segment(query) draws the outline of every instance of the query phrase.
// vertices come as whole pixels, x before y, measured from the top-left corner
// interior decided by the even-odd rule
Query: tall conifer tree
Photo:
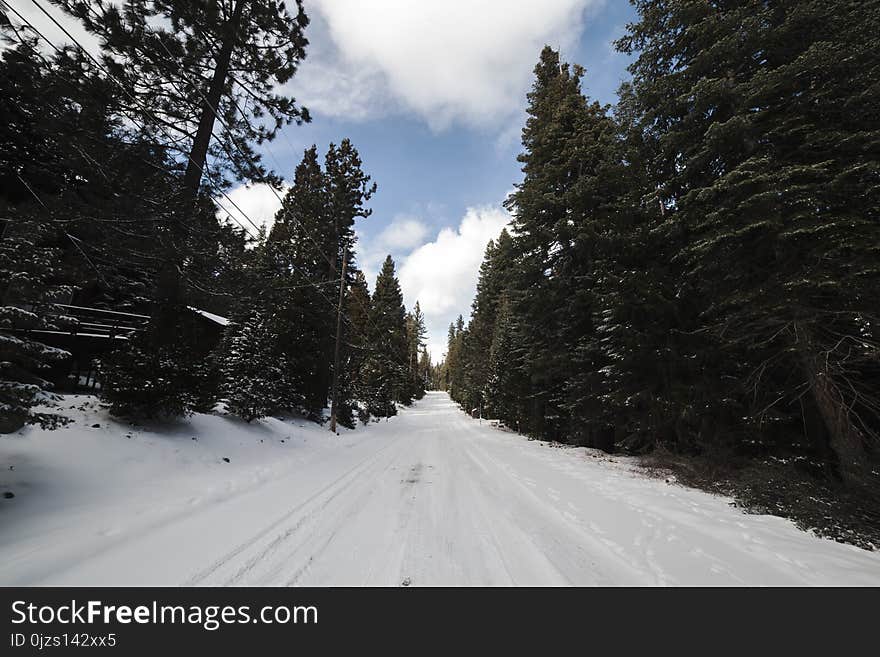
[[[700,302],[701,362],[709,398],[735,400],[728,415],[746,414],[759,430],[772,422],[796,434],[803,425],[804,403],[817,409],[845,479],[855,481],[869,476],[871,447],[880,439],[876,377],[878,315],[875,290],[880,288],[878,198],[878,128],[868,90],[880,71],[875,49],[880,16],[876,2],[788,0],[776,3],[749,2],[730,5],[636,2],[640,17],[620,46],[639,55],[632,69],[643,129],[656,136],[657,150],[653,168],[670,219],[682,235],[674,258],[680,267],[681,290]],[[712,403],[710,414],[723,417],[725,407]]]
[[[385,260],[377,279],[370,310],[369,323],[370,353],[364,366],[364,381],[368,396],[368,409],[371,414],[380,417],[396,415],[396,403],[409,403],[408,388],[407,348],[405,314],[402,295],[390,254]]]

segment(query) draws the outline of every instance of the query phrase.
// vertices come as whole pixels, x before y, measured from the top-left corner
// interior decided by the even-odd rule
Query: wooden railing
[[[145,315],[72,305],[62,304],[57,304],[53,307],[58,309],[45,316],[56,328],[51,329],[18,328],[13,326],[12,330],[19,330],[35,333],[67,335],[97,338],[127,340],[136,332],[144,330],[150,320],[149,316]]]

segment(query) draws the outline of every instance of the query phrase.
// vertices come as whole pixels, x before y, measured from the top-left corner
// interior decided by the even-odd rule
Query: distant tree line
[[[875,480],[880,432],[880,117],[878,113],[880,6],[877,2],[804,0],[717,2],[634,0],[638,16],[616,48],[634,56],[631,82],[622,85],[615,110],[590,101],[581,89],[584,69],[561,62],[557,51],[545,47],[537,64],[523,136],[523,179],[506,203],[513,216],[512,230],[488,245],[469,321],[452,324],[441,381],[456,401],[533,436],[611,450],[645,452],[660,447],[682,453],[734,452],[751,457],[786,456],[818,464],[850,484]]]
[[[297,169],[268,234],[243,213],[218,214],[217,202],[235,182],[267,183],[280,190],[281,176],[264,166],[258,147],[272,141],[284,125],[311,120],[307,110],[275,90],[294,75],[305,54],[307,18],[300,4],[246,0],[153,0],[125,3],[50,0],[97,38],[101,52],[94,54],[68,34],[70,43],[52,42],[9,4],[0,6],[0,31],[5,47],[0,55],[0,304],[0,431],[13,431],[27,421],[52,426],[64,418],[34,409],[47,399],[46,367],[67,355],[51,345],[51,335],[76,328],[78,322],[64,311],[68,304],[150,315],[148,326],[100,360],[101,394],[114,413],[125,417],[174,416],[212,408],[222,399],[231,411],[249,420],[271,413],[296,410],[318,419],[328,402],[332,383],[337,316],[342,325],[339,367],[339,422],[351,427],[356,417],[385,416],[423,393],[429,379],[424,320],[417,303],[410,313],[405,309],[391,259],[386,260],[371,296],[354,257],[354,223],[370,215],[366,205],[376,188],[364,170],[357,150],[347,139],[329,146],[321,164],[316,147],[307,150]],[[231,319],[220,344],[206,343],[193,307]]]

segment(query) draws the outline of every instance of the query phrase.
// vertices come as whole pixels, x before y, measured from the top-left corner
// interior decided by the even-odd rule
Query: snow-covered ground
[[[555,447],[482,425],[459,411],[444,393],[433,393],[395,418],[337,436],[312,423],[272,418],[249,424],[227,417],[200,415],[170,427],[134,427],[111,421],[90,397],[66,398],[73,425],[50,433],[34,428],[0,439],[0,491],[13,491],[13,499],[0,499],[0,585],[661,585],[665,584],[736,585],[846,584],[880,585],[880,554],[815,538],[780,518],[742,514],[725,499],[642,476],[628,459],[609,458],[591,450]]]

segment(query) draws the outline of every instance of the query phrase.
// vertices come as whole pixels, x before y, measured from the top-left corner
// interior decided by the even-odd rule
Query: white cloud
[[[294,95],[298,103],[307,107],[311,112],[352,121],[360,121],[389,112],[389,102],[381,71],[365,62],[351,62],[343,61],[340,51],[334,44],[329,32],[329,26],[321,13],[310,3],[305,6],[311,20],[306,32],[309,43],[306,58],[291,81],[283,90]]]
[[[498,236],[503,228],[509,224],[511,217],[501,206],[486,205],[467,209],[457,228],[443,227],[432,241],[424,242],[428,234],[428,226],[420,219],[411,215],[399,215],[375,237],[359,236],[358,251],[358,265],[366,276],[371,289],[382,262],[389,253],[395,260],[406,307],[411,310],[418,301],[425,316],[428,333],[428,348],[435,361],[439,361],[446,350],[447,326],[461,314],[467,319],[475,291],[480,267],[488,242]]]
[[[428,227],[417,218],[403,215],[395,218],[382,232],[379,237],[380,243],[392,251],[410,250],[422,243],[428,232]]]
[[[458,121],[480,126],[492,126],[520,110],[539,51],[546,42],[563,49],[573,44],[583,29],[585,11],[603,4],[604,0],[480,0],[413,1],[409,0],[314,0],[306,6],[312,20],[308,33],[311,44],[307,59],[290,86],[303,104],[318,112],[334,116],[362,118],[398,110],[401,106],[424,118],[436,130]]]
[[[296,76],[295,81],[290,87],[299,103],[308,108],[310,112],[353,121],[361,121],[384,112],[380,92],[382,88],[381,79],[376,72],[361,67],[342,67],[332,61],[316,59],[308,62]]]
[[[540,48],[546,43],[565,49],[573,45],[583,30],[586,12],[602,5],[606,0],[443,0],[310,0],[305,3],[311,22],[306,33],[310,41],[307,58],[286,88],[315,113],[352,120],[362,120],[408,110],[425,119],[436,130],[459,120],[471,125],[496,127],[521,110]],[[18,9],[56,44],[70,41],[36,6],[26,2]],[[98,40],[83,29],[80,23],[49,3],[43,4],[89,51],[98,52]]]
[[[358,266],[363,271],[371,290],[382,263],[387,255],[391,255],[398,264],[404,256],[423,243],[428,233],[428,227],[420,218],[407,214],[402,214],[394,217],[392,221],[375,237],[369,237],[359,234],[358,238],[357,253]]]
[[[412,308],[417,299],[425,315],[429,336],[429,350],[435,360],[439,360],[446,349],[446,337],[449,324],[461,313],[467,318],[475,291],[479,270],[488,242],[497,237],[510,220],[510,216],[503,208],[496,206],[483,206],[468,209],[457,229],[443,228],[434,241],[424,244],[410,253],[403,261],[398,273],[407,308]]]
[[[501,206],[487,205],[467,209],[457,228],[442,228],[433,241],[425,243],[429,228],[420,218],[410,215],[398,215],[373,239],[360,236],[357,249],[358,265],[365,274],[371,289],[382,262],[387,254],[391,254],[398,266],[398,275],[407,308],[412,309],[417,300],[425,316],[429,335],[428,348],[435,360],[439,360],[446,349],[446,335],[449,324],[461,313],[467,318],[475,291],[479,270],[488,242],[496,238],[512,218]],[[229,197],[256,224],[270,228],[280,204],[278,198],[266,184],[238,187],[229,192]],[[216,200],[233,217],[253,234],[256,230],[230,201],[221,197]],[[277,193],[283,198],[284,190]]]
[[[274,222],[275,215],[281,206],[280,198],[284,197],[287,189],[275,190],[267,184],[241,185],[227,193],[229,198],[222,196],[216,198],[216,202],[223,210],[218,212],[218,217],[224,220],[227,215],[232,218],[233,222],[243,227],[252,234],[256,233],[256,226],[265,226],[268,232]]]
[[[373,238],[359,237],[357,248],[358,264],[367,277],[368,282],[372,282],[377,274],[383,260],[389,254],[398,259],[423,243],[428,234],[428,226],[416,216],[405,214],[398,215]],[[241,185],[228,192],[226,196],[218,196],[215,200],[219,207],[217,216],[222,220],[229,216],[234,223],[245,228],[253,235],[257,232],[255,226],[264,226],[268,232],[273,225],[275,216],[281,206],[281,202],[289,188],[285,186],[280,190],[275,190],[265,183],[252,185]]]

